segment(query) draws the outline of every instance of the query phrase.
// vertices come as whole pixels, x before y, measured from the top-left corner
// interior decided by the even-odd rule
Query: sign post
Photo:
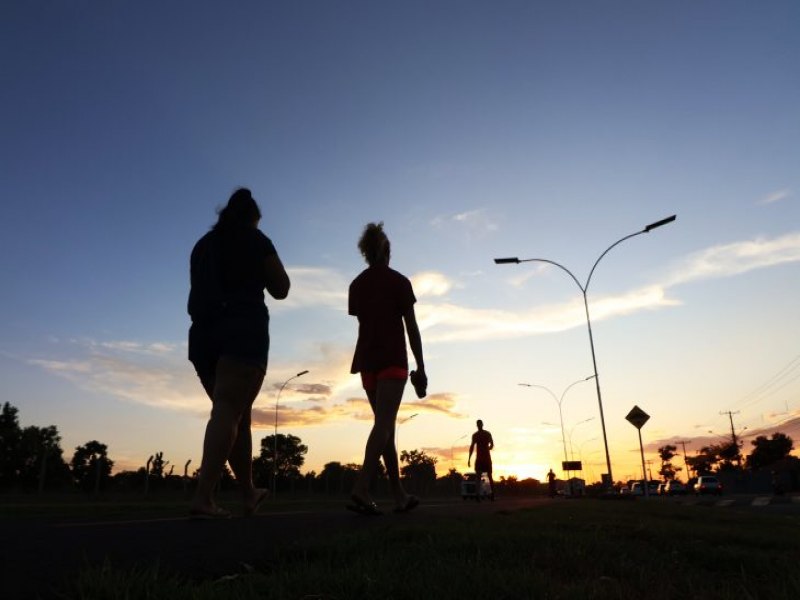
[[[639,438],[644,487],[644,493],[645,497],[649,497],[649,483],[646,472],[641,431],[641,429],[645,423],[650,419],[649,415],[636,405],[635,405],[625,418],[637,428]]]

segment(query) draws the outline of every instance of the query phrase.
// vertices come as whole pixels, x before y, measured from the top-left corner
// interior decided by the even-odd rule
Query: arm
[[[416,363],[417,371],[424,375],[425,371],[421,337],[418,325],[416,320],[413,304],[403,316],[407,332],[410,347]]]
[[[488,448],[490,451],[493,450],[494,446],[493,438],[492,437],[489,433]]]
[[[290,287],[290,280],[280,259],[277,254],[273,254],[266,257],[265,262],[265,286],[269,294],[274,298],[279,300],[287,298]]]
[[[475,442],[474,437],[473,437],[469,450],[468,462],[468,466],[470,466],[471,459],[472,453],[473,455],[473,450],[475,446]]]

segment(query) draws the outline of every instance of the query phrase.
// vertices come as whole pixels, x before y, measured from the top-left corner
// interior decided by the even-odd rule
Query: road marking
[[[723,499],[725,500],[720,500],[716,502],[716,505],[722,507],[730,506],[734,501],[734,499]]]
[[[799,503],[800,503],[800,496],[792,496],[792,502]]]
[[[753,500],[752,502],[752,506],[766,506],[770,503],[771,499],[771,497],[765,497],[761,496],[763,497],[758,497]]]

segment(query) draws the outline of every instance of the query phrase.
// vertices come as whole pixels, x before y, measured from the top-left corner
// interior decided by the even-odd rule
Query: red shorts
[[[362,385],[365,391],[369,392],[376,391],[378,380],[391,379],[398,379],[405,380],[408,376],[408,369],[403,367],[388,367],[377,372],[361,372]]]

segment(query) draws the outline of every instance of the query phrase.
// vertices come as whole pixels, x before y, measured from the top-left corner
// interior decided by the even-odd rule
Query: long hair
[[[239,228],[247,226],[252,226],[261,219],[261,212],[249,189],[245,188],[238,188],[230,197],[226,206],[218,210],[218,220],[213,229],[217,230],[224,229]]]
[[[383,221],[376,223],[368,223],[365,228],[358,243],[358,248],[368,264],[372,266],[381,261],[384,257],[388,259],[390,255],[390,243],[386,235],[383,230]]]

